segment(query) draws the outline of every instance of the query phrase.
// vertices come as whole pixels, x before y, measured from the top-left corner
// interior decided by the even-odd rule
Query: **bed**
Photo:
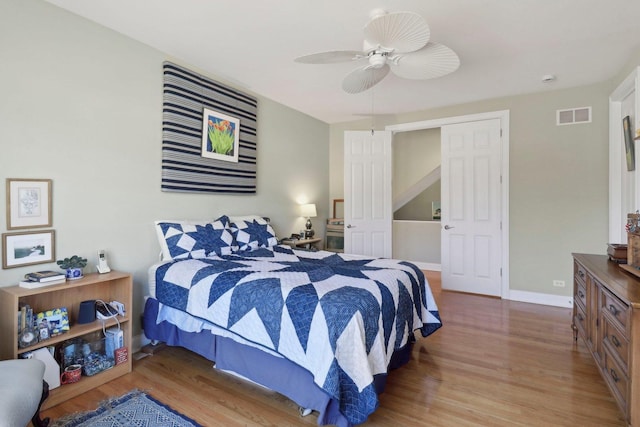
[[[143,327],[147,338],[174,346],[182,346],[216,363],[215,368],[230,372],[287,396],[302,408],[318,411],[318,425],[353,426],[364,422],[378,407],[378,395],[383,391],[388,371],[408,363],[417,330],[424,338],[442,327],[438,310],[423,273],[414,264],[394,259],[378,259],[321,251],[303,251],[279,244],[269,223],[259,216],[230,218],[223,216],[212,222],[156,221],[156,229],[162,249],[163,261],[149,268],[149,295],[145,304]]]

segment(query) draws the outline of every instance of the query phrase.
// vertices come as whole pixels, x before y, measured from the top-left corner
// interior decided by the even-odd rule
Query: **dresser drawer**
[[[574,274],[575,278],[580,280],[583,284],[586,283],[587,271],[584,266],[577,262],[574,262]]]
[[[607,289],[603,288],[603,311],[606,316],[623,331],[627,338],[630,334],[630,314],[631,312],[628,305],[624,303],[611,293]]]
[[[605,355],[604,359],[603,374],[605,380],[608,384],[623,413],[628,414],[627,409],[627,405],[629,393],[629,381],[616,360],[612,357],[607,348],[605,348],[604,355]]]
[[[586,330],[587,332],[587,320],[586,315],[585,308],[578,303],[574,302],[574,324],[577,328],[579,334],[589,346],[591,344],[588,340]]]
[[[621,367],[624,371],[627,375],[629,371],[629,343],[627,337],[623,334],[615,327],[613,326],[609,316],[603,316],[603,341],[612,354],[616,355],[621,362]]]
[[[576,280],[574,288],[574,300],[576,301],[580,301],[582,305],[582,307],[586,308],[587,300],[586,284],[582,281],[578,280]]]

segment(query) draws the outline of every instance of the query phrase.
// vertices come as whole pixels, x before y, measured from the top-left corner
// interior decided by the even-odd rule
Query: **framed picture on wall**
[[[625,116],[623,119],[623,129],[625,144],[625,148],[627,168],[628,171],[633,171],[635,168],[635,154],[633,134],[632,132],[630,116]]]
[[[46,227],[52,226],[52,179],[19,179],[7,178],[6,183],[7,229],[11,230],[18,229]]]
[[[202,149],[201,153],[202,157],[216,159],[231,162],[238,162],[239,140],[239,119],[224,114],[210,109],[204,108],[203,112],[202,135]]]
[[[435,220],[441,220],[441,202],[439,201],[432,201],[432,219]]]
[[[45,230],[47,231],[35,232],[3,233],[2,238],[3,268],[5,269],[43,263],[53,262],[55,259],[55,230]]]

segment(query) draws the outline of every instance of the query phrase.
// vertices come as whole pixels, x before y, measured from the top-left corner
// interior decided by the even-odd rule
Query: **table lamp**
[[[316,205],[314,204],[306,204],[301,206],[301,216],[308,218],[305,225],[306,229],[304,237],[307,238],[311,238],[315,235],[314,230],[312,230],[312,224],[310,218],[317,216]]]

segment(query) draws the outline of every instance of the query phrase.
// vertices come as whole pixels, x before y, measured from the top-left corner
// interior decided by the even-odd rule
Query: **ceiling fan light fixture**
[[[377,69],[381,68],[386,65],[387,55],[382,53],[374,52],[373,54],[369,56],[369,62],[370,66]]]
[[[368,63],[348,74],[343,81],[342,87],[345,92],[352,94],[363,92],[380,82],[390,71],[399,77],[409,79],[428,79],[440,77],[455,71],[460,67],[460,60],[455,52],[446,46],[430,41],[430,29],[423,17],[413,12],[396,12],[388,13],[383,10],[374,10],[371,14],[371,19],[364,29],[363,52],[345,51],[332,51],[303,56],[295,59],[296,62],[310,64],[325,64],[356,61],[367,59]]]

